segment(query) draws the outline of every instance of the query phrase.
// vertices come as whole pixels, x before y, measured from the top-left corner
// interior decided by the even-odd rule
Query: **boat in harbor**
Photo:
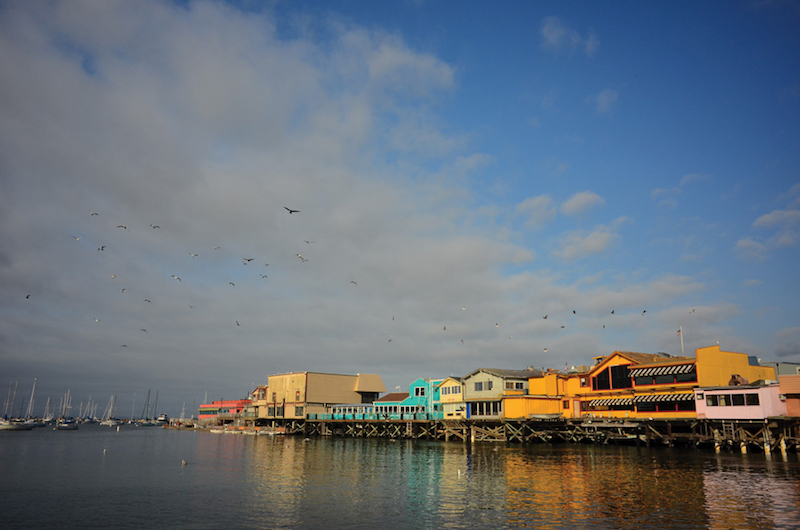
[[[34,426],[22,421],[17,421],[5,419],[0,419],[0,430],[5,431],[13,431],[32,430]]]

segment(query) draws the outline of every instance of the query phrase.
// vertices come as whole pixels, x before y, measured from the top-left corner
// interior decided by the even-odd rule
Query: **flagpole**
[[[678,333],[680,337],[681,341],[681,348],[682,356],[685,356],[684,347],[684,343],[682,331],[682,327],[679,323],[679,331]]]

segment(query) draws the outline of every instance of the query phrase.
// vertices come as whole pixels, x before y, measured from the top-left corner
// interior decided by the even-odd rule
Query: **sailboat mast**
[[[26,419],[31,419],[33,415],[34,401],[34,396],[36,383],[37,379],[35,378],[33,383],[31,395],[26,413]]]

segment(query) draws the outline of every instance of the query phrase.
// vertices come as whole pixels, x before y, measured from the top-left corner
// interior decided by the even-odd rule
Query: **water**
[[[477,529],[492,528],[589,529],[747,529],[800,528],[800,462],[797,455],[766,457],[762,454],[743,455],[674,449],[587,445],[497,445],[375,439],[281,437],[233,435],[124,426],[120,430],[96,425],[69,432],[42,428],[24,432],[0,432],[0,528],[326,528],[432,528]]]

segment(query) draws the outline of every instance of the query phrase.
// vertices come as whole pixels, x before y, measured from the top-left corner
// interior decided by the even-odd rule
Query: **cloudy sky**
[[[713,344],[773,361],[800,362],[800,69],[800,9],[792,2],[431,2],[227,2],[145,0],[134,2],[0,2],[0,372],[4,402],[10,385],[19,379],[18,408],[37,378],[36,411],[71,388],[75,407],[91,398],[102,410],[112,394],[118,396],[118,415],[139,414],[148,390],[159,391],[160,409],[174,416],[207,398],[241,398],[270,374],[297,371],[381,374],[388,391],[418,378],[466,374],[479,367],[515,368],[584,365],[615,350],[681,354],[680,325],[686,353]]]

